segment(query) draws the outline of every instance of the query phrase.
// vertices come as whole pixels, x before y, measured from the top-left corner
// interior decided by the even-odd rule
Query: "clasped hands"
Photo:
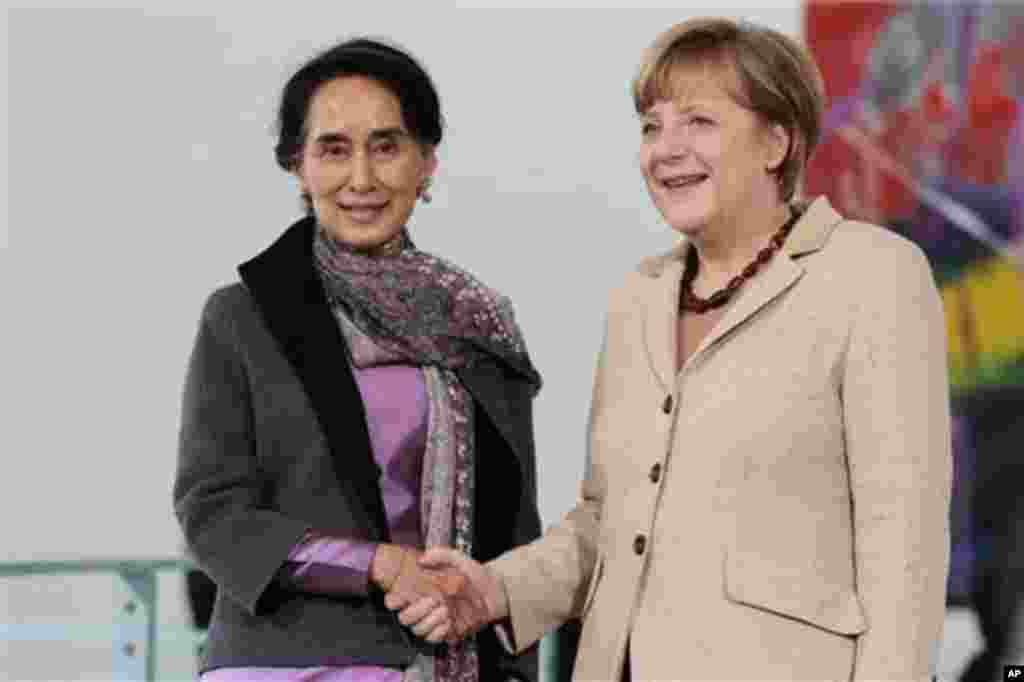
[[[385,603],[389,610],[399,612],[399,620],[421,638],[429,642],[455,642],[475,633],[488,624],[506,618],[508,611],[507,600],[501,583],[481,564],[455,550],[439,547],[432,548],[424,552],[396,545],[380,545],[371,567],[371,580],[386,592]]]

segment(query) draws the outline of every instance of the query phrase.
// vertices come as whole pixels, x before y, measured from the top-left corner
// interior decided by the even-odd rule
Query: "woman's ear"
[[[766,161],[765,168],[768,173],[776,173],[787,158],[795,141],[787,129],[782,124],[773,124],[766,130]]]
[[[297,187],[299,195],[307,212],[312,212],[312,198],[310,190],[302,172],[301,166],[297,162],[292,168],[290,173]]]
[[[423,180],[429,180],[436,172],[438,165],[438,159],[436,149],[432,146],[424,148],[425,165],[423,173]]]
[[[289,167],[289,172],[295,179],[301,190],[305,192],[307,189],[303,175],[302,160],[300,156],[296,155],[291,161]]]

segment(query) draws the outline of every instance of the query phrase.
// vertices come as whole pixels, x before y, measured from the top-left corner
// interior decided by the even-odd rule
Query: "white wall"
[[[0,244],[0,409],[0,448],[7,473],[0,478],[0,561],[77,557],[174,555],[180,547],[170,501],[181,383],[200,307],[208,291],[235,278],[234,266],[267,245],[299,212],[294,183],[273,164],[273,107],[284,78],[317,48],[357,33],[390,37],[414,51],[436,78],[448,122],[434,204],[418,208],[410,227],[420,246],[458,261],[512,298],[546,386],[536,404],[541,511],[550,523],[572,506],[582,468],[584,426],[607,289],[642,256],[670,247],[673,238],[648,203],[635,162],[638,134],[627,87],[641,52],[660,30],[691,15],[711,11],[749,18],[796,35],[801,21],[796,0],[754,10],[737,3],[666,9],[495,9],[492,3],[341,3],[270,10],[238,7],[189,11],[174,2],[150,9],[14,9],[8,13],[8,217]],[[110,597],[105,581],[0,581],[0,610],[9,622],[78,618],[109,622]],[[107,653],[0,641],[0,661],[13,679],[102,679]],[[179,596],[174,581],[165,586],[165,619],[180,620]],[[169,669],[186,672],[188,663],[168,662]]]

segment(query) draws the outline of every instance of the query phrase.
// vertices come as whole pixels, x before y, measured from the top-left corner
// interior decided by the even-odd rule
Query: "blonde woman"
[[[634,84],[641,168],[652,200],[667,224],[685,238],[675,250],[642,262],[611,295],[591,407],[588,466],[578,506],[539,540],[483,565],[448,550],[429,551],[422,565],[459,570],[470,580],[452,608],[395,596],[388,601],[406,623],[447,622],[458,632],[471,632],[485,623],[502,622],[509,648],[520,651],[569,618],[583,618],[575,680],[926,680],[943,619],[947,563],[947,518],[951,484],[951,445],[943,310],[929,265],[919,248],[881,227],[845,219],[823,198],[795,200],[797,180],[819,136],[823,94],[818,70],[801,46],[775,31],[722,19],[699,19],[679,24],[659,37],[644,58]]]

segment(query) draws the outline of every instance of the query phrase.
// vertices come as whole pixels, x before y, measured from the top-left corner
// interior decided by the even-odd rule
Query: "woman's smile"
[[[354,203],[338,202],[338,208],[346,213],[352,222],[367,225],[375,223],[380,220],[390,205],[390,201],[376,202],[364,202]]]
[[[704,173],[689,173],[687,174],[678,174],[665,177],[658,180],[661,187],[664,191],[673,192],[677,190],[689,190],[695,188],[709,178],[708,174]]]

